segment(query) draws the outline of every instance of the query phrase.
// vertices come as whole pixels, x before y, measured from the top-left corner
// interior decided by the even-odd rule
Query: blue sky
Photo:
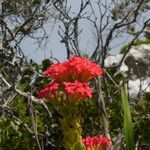
[[[24,51],[26,57],[29,59],[31,58],[38,63],[39,63],[43,60],[51,57],[51,54],[53,54],[52,57],[56,58],[61,61],[67,60],[66,59],[66,52],[64,44],[60,42],[60,37],[58,34],[58,28],[59,22],[55,24],[55,27],[51,31],[53,24],[51,20],[50,20],[45,24],[45,28],[48,35],[49,36],[48,41],[45,47],[42,48],[42,49],[37,46],[32,39],[28,38],[24,39],[23,44],[22,42],[22,47]],[[93,36],[94,29],[92,25],[87,21],[84,20],[79,22],[80,29],[82,29],[82,32],[79,39],[80,49],[88,54],[91,53],[96,45],[96,41],[94,35]],[[126,43],[130,41],[131,39],[129,36],[125,35],[123,35],[113,41],[111,45],[111,54],[115,54],[118,53],[121,47],[122,46]],[[80,5],[80,0],[75,0],[77,1],[72,0],[68,0],[68,6],[72,6],[71,11],[72,12],[76,13],[79,11]],[[95,9],[98,9],[95,7],[94,5]],[[88,7],[87,10],[88,12]]]

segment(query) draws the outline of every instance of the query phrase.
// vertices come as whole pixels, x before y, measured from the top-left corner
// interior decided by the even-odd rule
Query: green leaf
[[[33,69],[29,68],[25,68],[22,73],[22,75],[25,75],[32,76],[34,73]]]
[[[79,142],[76,142],[73,146],[72,150],[85,150],[84,146],[81,142],[77,141]]]
[[[126,150],[134,150],[134,141],[133,128],[131,115],[130,108],[128,100],[128,97],[126,91],[125,84],[123,81],[123,86],[121,92],[122,99],[122,103],[124,114],[124,130],[125,140],[126,146]]]
[[[33,6],[35,6],[40,5],[40,1],[39,0],[35,0],[32,2]]]
[[[48,4],[50,1],[51,0],[46,0],[46,4]]]
[[[43,68],[43,72],[44,71],[49,67],[53,64],[52,63],[49,59],[46,59],[42,61]]]
[[[10,124],[13,129],[17,132],[19,128],[18,125],[17,125],[12,121],[11,120]]]

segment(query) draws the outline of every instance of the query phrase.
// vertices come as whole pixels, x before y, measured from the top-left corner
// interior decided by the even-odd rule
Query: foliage
[[[140,40],[142,39],[138,39],[131,45],[134,46],[138,46],[142,44],[150,44],[150,39]],[[120,53],[124,54],[128,48],[130,44],[131,43],[125,45],[121,48]]]
[[[124,113],[124,130],[125,140],[126,146],[126,150],[134,150],[134,137],[132,121],[131,116],[130,108],[128,100],[127,91],[126,93],[125,83],[123,83],[123,86],[121,91],[122,99],[122,105]]]
[[[141,148],[145,149],[149,149],[150,147],[149,145],[150,141],[149,137],[147,133],[149,133],[150,131],[149,122],[150,124],[149,114],[150,116],[150,93],[145,93],[142,99],[139,101],[137,106],[132,110],[132,114],[134,123],[135,135],[135,136],[137,140],[139,137],[139,142],[141,146]]]
[[[9,103],[8,107],[9,109],[5,108],[3,112],[4,116],[5,117],[1,117],[0,123],[1,127],[0,132],[0,146],[4,149],[10,150],[12,146],[16,149],[24,148],[24,150],[33,149],[38,149],[36,138],[35,140],[35,134],[33,129],[33,125],[31,120],[32,112],[34,115],[38,132],[38,137],[41,144],[44,148],[62,149],[62,144],[61,140],[63,136],[60,128],[59,117],[60,117],[57,111],[57,107],[47,103],[52,116],[50,117],[41,104],[31,103],[30,98],[28,99],[22,96],[17,95],[13,101]],[[147,147],[149,142],[149,137],[147,134],[150,130],[148,127],[150,122],[149,123],[148,114],[150,113],[149,104],[149,95],[148,93],[142,98],[146,100],[142,101],[134,108],[133,106],[131,110],[133,118],[134,129],[135,137],[139,136],[140,143],[141,147]],[[83,128],[83,137],[90,135],[97,135],[103,133],[103,128],[101,124],[101,117],[100,112],[97,108],[97,103],[94,99],[90,101],[86,101],[80,104],[79,111],[82,117],[81,123]],[[40,73],[51,65],[52,63],[45,64],[46,60],[41,64],[39,65],[31,61],[32,68],[24,67],[20,84],[18,86],[21,90],[26,92],[31,91],[33,95],[37,96],[37,92],[49,82],[46,77],[41,77]],[[123,122],[122,118],[121,107],[121,102],[119,96],[120,95],[119,90],[117,93],[117,86],[115,90],[113,84],[111,80],[107,80],[109,81],[108,85],[110,91],[113,96],[107,104],[107,111],[110,123],[110,128],[112,136],[115,137],[122,130],[123,126],[122,122]],[[122,78],[121,75],[118,75],[115,80],[119,83],[120,79]],[[34,68],[39,74],[38,76],[33,70]],[[113,73],[116,71],[109,70],[108,69],[109,73]],[[31,131],[33,132],[29,132],[28,127]]]

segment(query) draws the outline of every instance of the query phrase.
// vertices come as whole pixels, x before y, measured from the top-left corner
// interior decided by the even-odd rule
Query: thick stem
[[[82,139],[81,132],[82,134],[82,129],[80,125],[80,121],[78,116],[76,115],[76,111],[70,111],[73,109],[69,110],[68,109],[63,107],[63,113],[61,113],[61,114],[63,118],[61,119],[60,119],[62,131],[63,131],[64,138],[63,139],[64,146],[65,150],[79,150],[79,148],[80,146],[80,150],[84,150],[84,147],[82,143]]]

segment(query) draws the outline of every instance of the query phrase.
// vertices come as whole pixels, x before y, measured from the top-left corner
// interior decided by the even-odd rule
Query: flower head
[[[43,75],[51,78],[55,81],[59,83],[63,81],[66,81],[68,77],[69,73],[69,66],[68,62],[63,62],[65,63],[57,63],[49,67],[43,74]]]
[[[71,97],[72,100],[80,100],[86,98],[92,98],[92,91],[90,87],[89,87],[87,83],[82,83],[78,81],[76,81],[72,83],[70,82],[65,82],[63,83],[65,87],[64,86],[66,94]]]
[[[109,147],[111,140],[108,138],[101,135],[100,136],[96,136],[83,138],[83,140],[82,141],[85,146],[86,150],[104,150]]]
[[[73,56],[67,62],[59,63],[54,64],[47,69],[43,74],[43,75],[51,78],[54,82],[50,84],[43,89],[39,92],[39,97],[42,98],[51,99],[57,95],[62,96],[61,94],[64,93],[62,94],[66,93],[66,98],[77,101],[77,100],[81,100],[87,98],[92,98],[92,91],[90,87],[88,86],[87,82],[94,77],[103,74],[103,70],[100,66],[95,63],[91,61],[86,58],[81,57],[77,57]],[[58,84],[60,85],[59,92],[57,92],[58,88]]]
[[[58,90],[58,86],[59,84],[55,82],[53,82],[47,85],[47,86],[40,90],[38,94],[38,98],[44,98],[50,100],[56,97],[58,93],[57,92]]]
[[[100,66],[93,62],[85,58],[77,57],[71,57],[68,62],[61,63],[57,63],[48,68],[44,73],[44,75],[51,78],[55,81],[59,83],[66,82],[75,82],[73,81],[77,80],[81,82],[86,82],[92,78],[96,76],[101,75],[103,74],[103,70]]]
[[[77,77],[75,77],[75,78],[80,81],[87,81],[96,76],[101,75],[103,74],[103,70],[100,66],[93,62],[87,59],[88,58],[77,57],[73,56],[75,57],[71,57],[69,60],[69,62],[72,74]]]

